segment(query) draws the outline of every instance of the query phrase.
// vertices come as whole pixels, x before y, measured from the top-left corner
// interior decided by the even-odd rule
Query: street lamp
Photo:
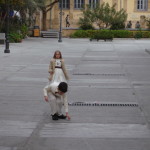
[[[62,9],[63,7],[62,0],[59,1],[61,1],[60,4],[60,25],[59,34],[59,38],[58,42],[62,42]]]
[[[7,0],[5,1],[6,5],[6,14],[7,12],[6,21],[6,28],[5,41],[5,48],[4,53],[10,53],[9,46],[9,34],[8,36],[9,32],[9,0]]]

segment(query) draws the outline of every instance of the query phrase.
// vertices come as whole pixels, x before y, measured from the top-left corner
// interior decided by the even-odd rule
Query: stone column
[[[150,11],[150,1],[148,1],[148,11]]]
[[[88,3],[89,5],[89,0],[85,0],[85,7]]]
[[[70,0],[70,12],[69,10],[70,21],[74,20],[73,19],[74,7],[74,1],[72,0]]]
[[[54,16],[53,22],[52,20],[53,29],[59,29],[59,23],[60,25],[59,20],[59,16],[60,10],[58,6],[60,5],[57,3],[56,3],[53,8],[54,12],[53,14]]]
[[[123,0],[123,9],[127,11],[127,0]]]

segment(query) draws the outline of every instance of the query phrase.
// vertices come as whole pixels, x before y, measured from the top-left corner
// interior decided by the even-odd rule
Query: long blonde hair
[[[62,55],[60,51],[58,50],[57,49],[54,53],[54,54],[53,58],[56,59],[56,53],[59,53],[60,55],[60,59],[62,59]]]

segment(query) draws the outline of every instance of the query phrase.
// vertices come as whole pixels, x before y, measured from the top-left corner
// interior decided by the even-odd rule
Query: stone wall
[[[136,21],[140,21],[142,29],[143,28],[147,28],[147,27],[144,22],[142,17],[144,16],[146,17],[150,17],[150,0],[149,0],[148,5],[148,11],[137,11],[137,0],[100,0],[101,3],[106,2],[104,3],[108,2],[110,6],[111,6],[116,3],[116,9],[119,10],[122,8],[126,10],[128,14],[127,23],[130,19],[132,22],[132,26],[134,29]],[[77,28],[79,27],[78,22],[80,17],[82,17],[82,11],[78,9],[74,9],[74,0],[70,0],[70,9],[63,9],[62,26],[63,27],[67,26],[66,25],[65,19],[68,14],[69,16],[69,20],[71,29],[72,28]],[[50,12],[47,16],[47,29],[50,29],[50,26],[53,29],[59,29],[60,21],[59,23],[60,18],[59,14],[60,10],[57,3],[53,8],[51,12],[51,20],[50,17]],[[85,4],[88,4],[88,1],[90,0],[85,0]],[[41,25],[40,21],[39,24]],[[42,22],[42,19],[41,20]]]

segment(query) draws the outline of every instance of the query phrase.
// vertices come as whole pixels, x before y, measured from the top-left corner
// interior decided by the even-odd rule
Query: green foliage
[[[150,32],[146,31],[143,31],[142,34],[142,38],[150,38]]]
[[[51,10],[54,5],[60,1],[58,0],[9,0],[9,7],[11,11],[14,10],[19,12],[20,14],[20,22],[16,25],[16,23],[14,23],[15,17],[10,17],[11,22],[10,20],[12,26],[19,26],[17,25],[19,24],[21,26],[23,24],[27,25],[29,27],[33,27],[35,24],[36,17],[35,13],[40,10],[42,11],[43,15],[43,28],[46,27],[46,16],[47,12]],[[6,9],[7,5],[6,5],[8,1],[6,0],[0,0],[0,32],[5,32],[5,25],[7,13]],[[15,27],[13,27],[14,30]]]
[[[94,36],[98,36],[103,38],[107,38],[105,37],[109,38],[109,35],[111,39],[111,35],[113,38],[137,38],[135,39],[144,38],[150,38],[150,32],[148,31],[140,31],[142,30],[136,31],[120,30],[77,30],[77,31],[69,36],[72,38],[93,38]]]
[[[23,5],[24,4],[24,0],[9,0],[9,4],[12,5]],[[0,0],[0,4],[5,4],[6,2],[6,0]]]
[[[114,30],[123,29],[125,28],[125,22],[127,19],[127,14],[125,10],[123,9],[119,10],[121,11],[116,11],[115,5],[114,4],[111,8],[108,3],[103,3],[100,5],[99,3],[95,8],[91,9],[88,4],[86,8],[87,9],[82,10],[83,12],[83,18],[80,18],[79,23],[81,26],[87,23],[89,25],[90,23],[91,27],[94,23],[95,24],[100,28],[98,29],[105,28],[109,28]]]
[[[104,23],[106,28],[110,25],[111,14],[112,12],[111,13],[111,8],[108,3],[104,3],[100,5],[99,4],[92,10],[91,10],[93,13],[92,17],[94,21],[99,28],[103,28],[104,27]],[[113,6],[112,7],[112,8],[116,6],[115,5]]]
[[[38,7],[37,8],[37,3],[35,1],[37,0],[9,0],[9,5],[10,11],[13,11],[14,10],[19,12],[20,13],[20,17],[19,17],[14,14],[14,17],[10,16],[10,30],[17,28],[16,30],[18,30],[18,26],[21,26],[23,24],[28,24],[28,26],[32,26],[35,24],[33,24],[35,19],[33,14],[35,13]],[[1,0],[0,3],[0,32],[5,32],[6,24],[6,18],[7,14],[6,7],[7,7],[5,2],[8,2],[4,0],[3,1]],[[31,17],[27,17],[27,13],[29,16]],[[28,22],[26,21],[29,20]]]
[[[84,38],[89,37],[89,36],[88,32],[85,32],[85,30],[79,30],[78,29],[75,33],[70,36],[70,37],[75,38]],[[87,31],[88,31],[90,30],[86,30]]]
[[[136,32],[134,36],[135,39],[139,39],[142,38],[142,33],[140,32]]]
[[[113,32],[112,34],[111,30],[99,30],[93,34],[90,38],[91,40],[94,39],[98,40],[102,39],[106,40],[104,39],[111,39],[112,41],[113,37]]]
[[[25,38],[28,34],[28,27],[27,26],[23,24],[20,29],[21,33],[22,33],[22,37]]]
[[[13,42],[19,42],[28,35],[28,27],[35,25],[34,22],[35,21],[34,14],[36,11],[38,7],[37,0],[9,0],[9,6],[10,10],[15,10],[19,12],[20,13],[20,17],[16,16],[18,15],[10,16],[9,19],[9,25],[10,41]],[[6,16],[7,18],[6,3],[4,2],[8,2],[5,0],[0,0],[0,32],[6,32]],[[31,17],[27,17],[27,13],[29,16]]]
[[[112,30],[112,32],[114,36],[114,37],[121,38],[126,38],[129,37],[127,38],[132,37],[132,32],[131,32],[127,30]]]
[[[23,37],[22,38],[22,34],[14,32],[13,32],[9,34],[9,38],[10,42],[15,42],[16,43],[21,42]]]
[[[91,15],[92,15],[91,10],[87,4],[87,9],[85,10],[86,9],[81,10],[83,11],[83,18],[79,18],[79,22],[77,23],[81,26],[79,28],[83,29],[84,30],[94,29],[93,25],[92,27],[93,20],[90,18],[92,18]]]
[[[90,24],[84,24],[80,26],[80,29],[85,30],[91,30],[89,29],[94,30],[94,27]]]
[[[113,23],[110,28],[112,30],[117,30],[124,29],[125,28],[125,24],[123,23],[115,22],[117,23]]]
[[[135,39],[139,39],[143,37],[141,29],[138,30],[140,31],[135,32],[134,37]]]
[[[113,6],[111,11],[114,13],[112,13],[110,19],[111,17],[110,22],[110,28],[113,30],[124,29],[125,27],[125,22],[127,19],[127,14],[124,9],[119,10],[121,11],[116,11],[116,10]]]

